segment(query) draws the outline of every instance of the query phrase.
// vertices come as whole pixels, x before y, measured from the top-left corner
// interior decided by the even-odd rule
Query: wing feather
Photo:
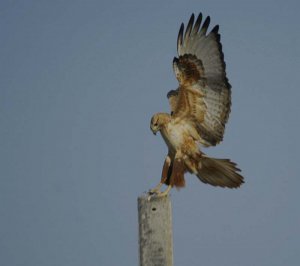
[[[174,58],[173,65],[174,72],[179,82],[179,89],[169,97],[171,108],[171,112],[174,118],[178,120],[184,120],[195,128],[199,135],[199,141],[205,146],[215,145],[220,142],[223,138],[225,126],[230,112],[231,100],[231,87],[226,76],[224,57],[220,40],[219,27],[217,24],[207,35],[208,28],[210,23],[210,16],[206,17],[201,28],[202,15],[200,12],[194,25],[194,15],[193,13],[184,32],[184,24],[181,25],[178,35],[177,44],[178,58]]]
[[[177,47],[181,47],[182,46],[183,38],[184,26],[183,22],[180,27],[179,33],[178,34],[177,43]]]
[[[198,16],[197,21],[196,19],[195,25],[193,29],[193,35],[197,34],[201,24],[202,18],[202,14],[201,12]]]
[[[171,109],[171,114],[172,116],[177,107],[178,97],[178,90],[172,90],[168,92],[167,97],[168,98]]]
[[[186,31],[184,37],[185,40],[187,40],[190,35],[193,28],[194,20],[194,14],[192,14],[188,23]]]

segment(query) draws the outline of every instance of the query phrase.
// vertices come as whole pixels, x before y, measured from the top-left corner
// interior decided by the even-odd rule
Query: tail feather
[[[205,183],[215,186],[226,187],[231,188],[235,188],[239,187],[243,182],[244,184],[243,177],[237,172],[240,172],[240,169],[236,167],[236,163],[232,162],[228,159],[219,159],[202,156],[199,166],[197,175],[200,180]]]

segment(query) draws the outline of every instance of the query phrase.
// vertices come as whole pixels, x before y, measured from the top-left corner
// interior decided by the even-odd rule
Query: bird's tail
[[[207,183],[214,186],[226,187],[231,188],[235,188],[239,187],[243,182],[244,184],[243,177],[239,174],[240,170],[236,166],[236,164],[228,159],[220,159],[212,158],[202,155],[199,161],[198,166],[197,176],[202,182]]]

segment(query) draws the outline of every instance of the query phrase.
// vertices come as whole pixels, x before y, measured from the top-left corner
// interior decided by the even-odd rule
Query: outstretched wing
[[[171,106],[171,112],[173,117],[178,120],[186,122],[192,125],[199,135],[199,141],[205,146],[215,145],[220,142],[223,138],[225,126],[230,112],[231,98],[230,85],[226,76],[224,59],[218,31],[218,25],[213,28],[207,35],[207,31],[210,21],[210,17],[207,17],[201,27],[202,17],[201,12],[194,25],[194,13],[190,19],[185,32],[183,23],[179,31],[177,43],[177,47],[179,58],[174,58],[173,65],[174,71],[179,83],[179,89],[168,94],[168,96]]]

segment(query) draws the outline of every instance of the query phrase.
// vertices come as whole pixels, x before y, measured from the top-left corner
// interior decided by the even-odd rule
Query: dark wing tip
[[[201,12],[198,16],[196,21],[195,24],[193,32],[196,33],[197,33],[200,27],[202,20],[202,14]]]
[[[206,34],[208,28],[210,23],[210,16],[207,16],[207,17],[204,22],[202,28],[204,34]]]
[[[182,45],[183,37],[184,28],[184,24],[182,23],[180,27],[179,34],[178,32],[177,45],[177,51],[179,47],[180,46]]]
[[[217,34],[218,34],[219,29],[219,25],[216,25],[212,30],[211,32]]]
[[[194,15],[193,12],[188,23],[184,37],[185,40],[188,35],[189,37],[192,30],[194,22]]]
[[[193,24],[195,16],[194,17],[194,13],[192,13],[190,19],[188,23],[188,25]]]
[[[210,34],[213,34],[215,37],[217,42],[220,43],[220,35],[218,31],[219,31],[219,25],[217,25],[212,29]],[[221,45],[219,44],[218,44],[219,46]],[[220,50],[220,47],[219,48]]]

